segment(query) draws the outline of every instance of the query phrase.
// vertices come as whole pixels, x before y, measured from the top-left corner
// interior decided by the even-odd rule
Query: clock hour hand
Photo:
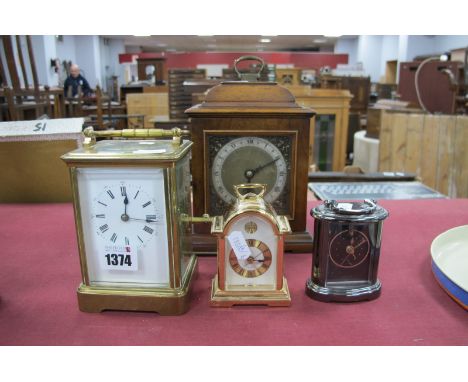
[[[125,197],[123,203],[124,201],[124,213],[126,216],[127,212],[127,207],[129,200],[128,202],[128,198],[126,194],[125,193]]]
[[[245,259],[247,263],[251,263],[255,261],[256,262],[263,262],[266,260],[264,259],[256,259],[256,257],[250,256],[249,257]]]

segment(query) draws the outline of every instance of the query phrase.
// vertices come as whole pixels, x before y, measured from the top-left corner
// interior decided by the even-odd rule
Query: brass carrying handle
[[[239,71],[237,67],[237,64],[242,61],[246,61],[251,60],[257,61],[261,63],[261,67],[257,74],[256,74],[258,79],[265,65],[263,59],[257,56],[249,55],[245,55],[247,56],[242,56],[235,60],[234,63],[234,69],[237,74],[239,78],[242,78],[242,74]]]
[[[267,184],[249,183],[246,184],[233,185],[237,197],[241,199],[245,199],[248,194],[242,194],[241,195],[240,190],[247,189],[261,189],[261,191],[255,196],[259,197],[263,197],[266,191]]]
[[[96,137],[113,138],[117,137],[128,138],[138,138],[142,139],[147,138],[159,138],[168,137],[173,138],[173,143],[180,145],[182,136],[190,136],[190,132],[176,127],[170,130],[162,129],[134,129],[112,130],[95,131],[91,126],[84,129],[83,133],[85,137],[84,145],[92,145],[96,143]]]

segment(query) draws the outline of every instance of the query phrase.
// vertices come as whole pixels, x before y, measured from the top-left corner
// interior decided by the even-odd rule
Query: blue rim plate
[[[451,297],[466,310],[468,310],[468,225],[453,228],[441,234],[434,239],[431,245],[432,270],[435,277],[440,285],[447,293]]]

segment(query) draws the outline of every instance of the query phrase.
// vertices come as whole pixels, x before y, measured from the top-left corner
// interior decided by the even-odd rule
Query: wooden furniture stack
[[[67,118],[65,119],[50,119],[38,121],[12,121],[0,123],[0,162],[2,166],[1,174],[0,203],[46,203],[70,202],[72,198],[68,171],[59,157],[65,153],[81,146],[84,118]]]
[[[320,77],[321,88],[349,90],[353,97],[350,104],[350,113],[358,113],[362,115],[366,114],[368,106],[370,93],[370,77],[348,76],[342,76],[324,75]]]
[[[383,115],[380,133],[379,162],[379,171],[407,172],[416,173],[424,184],[450,197],[464,198],[468,197],[468,116],[417,114],[406,114],[385,111]]]
[[[382,120],[384,113],[388,112],[407,113],[413,113],[418,114],[425,113],[420,109],[410,108],[408,107],[409,103],[408,102],[393,100],[380,100],[369,108],[367,112],[367,116],[366,137],[370,138],[379,139],[380,133],[380,129],[382,124]]]
[[[279,84],[284,85],[300,85],[301,83],[301,79],[302,69],[300,68],[276,68],[276,80]]]
[[[160,84],[167,81],[167,73],[165,65],[167,59],[163,58],[138,58],[137,63],[138,79],[141,81],[147,80],[146,68],[153,65],[154,69],[155,83]]]
[[[462,62],[452,61],[443,62],[437,60],[426,62],[420,71],[418,78],[418,84],[420,96],[424,104],[427,108],[429,112],[436,113],[452,114],[465,112],[464,85],[464,70]],[[421,62],[402,62],[400,65],[400,74],[398,88],[401,100],[409,102],[415,106],[420,107],[417,95],[415,83],[415,76]]]
[[[317,89],[306,86],[286,86],[295,97],[298,104],[313,109],[316,113],[316,117],[312,119],[310,127],[311,131],[309,145],[309,164],[312,169],[316,169],[322,171],[342,171],[346,163],[346,156],[348,136],[349,115],[350,103],[352,96],[348,90],[330,89]]]
[[[129,115],[139,114],[144,116],[144,122],[142,127],[147,128],[153,128],[153,123],[152,119],[157,116],[168,117],[169,113],[168,106],[168,93],[145,93],[143,94],[127,94],[126,99],[127,107],[127,111]],[[137,121],[130,117],[129,122],[134,124]]]
[[[184,113],[185,110],[192,106],[192,98],[191,94],[185,92],[184,85],[184,81],[191,79],[204,79],[206,76],[206,69],[171,69],[169,72],[169,115],[170,119],[187,119],[187,117]]]

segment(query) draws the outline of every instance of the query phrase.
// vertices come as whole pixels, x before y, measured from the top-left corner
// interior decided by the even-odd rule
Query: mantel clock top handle
[[[248,195],[251,193],[241,194],[240,190],[250,189],[248,190],[257,189],[261,189],[259,193],[254,197],[257,197],[261,198],[265,195],[267,185],[265,184],[260,184],[253,183],[249,184],[246,184],[234,185],[234,189],[236,196],[242,200],[243,200],[248,197],[252,197]]]
[[[257,56],[249,55],[245,55],[247,56],[242,56],[235,60],[234,63],[234,68],[238,76],[241,80],[254,81],[258,80],[263,69],[265,65],[263,59]],[[252,60],[257,61],[262,64],[261,65],[260,70],[256,73],[243,73],[245,74],[240,73],[240,72],[237,67],[238,63],[242,61],[249,61],[247,60]]]

